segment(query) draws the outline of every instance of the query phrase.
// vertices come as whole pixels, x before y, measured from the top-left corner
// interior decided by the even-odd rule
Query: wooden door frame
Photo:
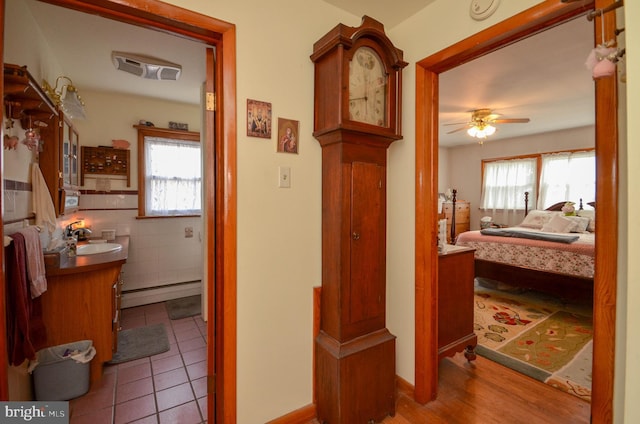
[[[187,38],[216,47],[215,75],[207,75],[207,80],[213,80],[216,88],[215,113],[207,112],[205,117],[204,164],[204,186],[214,188],[204,192],[204,220],[206,231],[205,252],[209,252],[206,268],[207,303],[216,306],[207,308],[207,338],[216,342],[207,344],[207,357],[216,359],[207,363],[208,423],[236,423],[236,237],[237,231],[236,126],[236,32],[235,25],[182,8],[155,0],[40,0],[56,5]],[[4,321],[5,296],[4,291],[4,271],[0,279],[0,355],[5,355],[0,360],[0,399],[8,400],[6,348],[6,337]],[[4,19],[5,1],[0,0],[2,40],[0,45],[4,46]],[[0,81],[0,94],[4,92]]]
[[[592,9],[605,7],[610,0],[563,3],[558,0],[547,0],[428,57],[416,63],[416,152],[415,199],[416,203],[415,280],[415,400],[422,404],[436,398],[438,379],[437,328],[437,221],[438,163],[438,88],[439,74],[504,46],[581,15]],[[615,76],[595,80],[596,116],[595,122],[597,181],[596,185],[597,223],[607,224],[608,231],[596,232],[596,263],[594,287],[594,323],[593,376],[591,409],[592,423],[610,423],[613,419],[613,391],[614,371],[617,267],[618,142],[617,115],[617,81]],[[609,13],[604,15],[606,39],[614,39],[615,14]],[[595,40],[601,40],[601,17],[594,19]]]

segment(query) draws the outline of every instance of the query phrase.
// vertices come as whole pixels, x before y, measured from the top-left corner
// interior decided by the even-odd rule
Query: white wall
[[[590,126],[546,133],[537,135],[506,139],[500,139],[488,140],[481,145],[472,141],[469,145],[454,147],[449,149],[446,163],[448,187],[457,189],[458,199],[469,201],[471,206],[471,229],[479,229],[481,216],[487,215],[486,211],[479,210],[481,195],[481,159],[495,159],[534,153],[544,153],[565,150],[591,148],[595,147],[595,128]],[[513,225],[519,220],[515,218],[513,222],[506,222],[502,216],[495,216],[495,222]],[[529,210],[536,209],[536,204],[529,202]],[[585,203],[596,199],[583,199]],[[530,198],[533,202],[534,195]]]

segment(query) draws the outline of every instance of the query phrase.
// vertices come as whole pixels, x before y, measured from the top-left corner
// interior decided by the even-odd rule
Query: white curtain
[[[496,161],[485,163],[484,169],[481,208],[495,216],[499,214],[503,223],[513,225],[520,217],[519,211],[523,211],[525,207],[524,193],[529,191],[529,205],[533,204],[535,190],[536,168],[536,158],[523,158],[519,159]]]
[[[585,202],[595,201],[595,184],[596,180],[595,157],[595,151],[567,152],[543,155],[539,199],[537,205],[537,209],[544,209],[556,203],[563,201],[572,201],[576,203],[576,210],[581,199]]]
[[[154,137],[145,137],[145,202],[147,215],[170,215],[201,214],[201,158],[200,143],[179,140]]]

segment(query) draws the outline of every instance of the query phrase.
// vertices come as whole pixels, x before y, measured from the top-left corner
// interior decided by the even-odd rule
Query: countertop
[[[60,263],[58,267],[46,265],[46,276],[52,276],[65,275],[85,272],[97,270],[109,267],[115,265],[121,265],[125,263],[128,257],[129,236],[117,236],[113,242],[123,245],[119,251],[88,255],[69,257],[64,253],[60,256]],[[79,245],[86,244],[80,241]]]

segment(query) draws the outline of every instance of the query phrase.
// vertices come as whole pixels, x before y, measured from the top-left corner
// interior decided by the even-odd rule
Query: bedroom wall
[[[447,174],[446,179],[452,188],[458,189],[458,200],[469,200],[471,208],[471,230],[480,229],[480,218],[487,215],[493,216],[491,212],[479,209],[481,197],[481,160],[486,159],[494,159],[534,153],[542,153],[572,149],[591,148],[595,147],[595,130],[594,126],[589,126],[529,136],[507,139],[490,139],[481,145],[472,141],[468,145],[449,148],[447,158],[440,158],[440,163],[447,161]],[[494,217],[494,222],[515,225],[524,215],[515,217],[510,221],[505,217],[499,214]],[[596,199],[582,199],[585,203]],[[530,203],[529,209],[535,209],[535,205]]]

